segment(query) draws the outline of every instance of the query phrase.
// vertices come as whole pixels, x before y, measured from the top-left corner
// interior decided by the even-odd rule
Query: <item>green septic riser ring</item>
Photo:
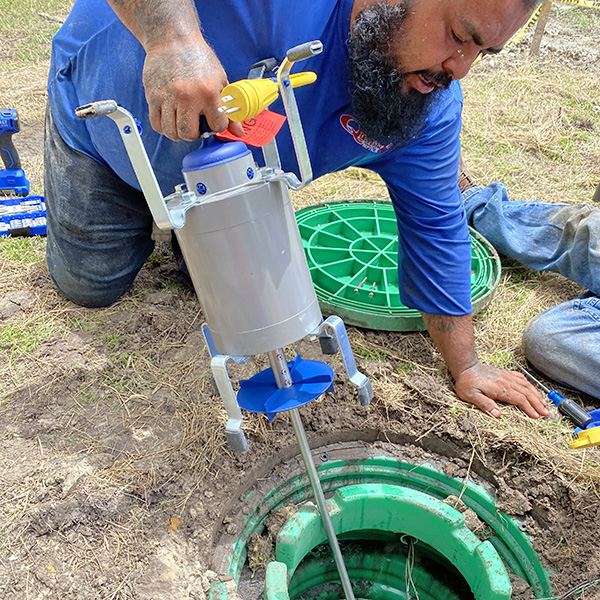
[[[519,523],[497,509],[494,497],[481,485],[448,476],[440,470],[427,463],[417,465],[387,456],[372,456],[335,459],[338,451],[329,447],[327,461],[318,470],[323,489],[327,493],[358,486],[364,489],[384,489],[367,487],[376,484],[417,492],[433,501],[441,502],[451,495],[460,496],[465,505],[474,511],[489,528],[486,544],[491,544],[509,570],[529,583],[536,598],[552,596],[552,588],[548,574],[542,565],[527,536],[520,528]],[[266,518],[274,511],[283,506],[302,503],[312,498],[312,492],[305,473],[301,470],[298,474],[271,488],[263,496],[252,492],[246,496],[242,510],[236,508],[236,512],[245,514],[236,542],[223,544],[216,549],[217,561],[214,566],[218,572],[226,573],[239,581],[246,556],[246,548],[252,534],[261,532]],[[212,587],[208,600],[228,600],[224,585]],[[275,578],[273,585],[281,594],[281,580]],[[275,570],[288,569],[285,565],[270,567]],[[351,450],[352,455],[361,454],[360,448]],[[349,450],[341,448],[340,452],[344,457]],[[423,539],[419,526],[419,533],[413,537]],[[283,600],[286,596],[273,596],[279,600]],[[362,451],[367,455],[369,450],[363,447]],[[449,596],[444,600],[455,600]],[[438,548],[437,542],[433,547]]]
[[[323,313],[339,315],[347,324],[379,330],[396,331],[413,331],[426,329],[418,310],[406,308],[400,301],[398,285],[398,231],[395,211],[391,202],[368,200],[356,200],[310,206],[295,213],[314,285]],[[489,304],[500,279],[501,269],[499,257],[490,243],[473,229],[469,227],[472,243],[471,296],[474,315]]]
[[[476,600],[509,600],[511,595],[511,584],[502,560],[490,542],[479,540],[475,534],[467,528],[462,514],[445,503],[419,491],[387,484],[360,484],[340,488],[327,503],[336,534],[361,538],[361,532],[386,532],[409,535],[435,549],[461,573],[471,589]],[[287,572],[278,566],[268,565],[265,586],[265,600],[289,600],[290,596],[286,593],[288,576],[292,578],[302,559],[313,549],[327,541],[326,532],[317,509],[312,503],[307,503],[296,512],[279,533],[276,546],[276,562],[285,565]],[[373,575],[368,566],[361,580]],[[431,598],[447,600],[446,596],[436,595]],[[380,583],[377,578],[372,582]]]
[[[397,600],[405,597],[407,584],[406,575],[408,568],[412,587],[418,590],[419,600],[465,600],[463,595],[458,593],[416,562],[412,562],[402,555],[370,551],[367,555],[354,552],[344,554],[344,561],[351,580],[356,598],[367,600]],[[340,596],[340,583],[339,574],[330,556],[323,555],[316,560],[313,556],[306,563],[302,563],[295,572],[293,578],[287,586],[289,598],[307,598],[308,593],[311,600],[338,600]],[[286,564],[274,561],[267,568],[266,592],[265,597],[278,598],[286,594],[283,576],[287,573]],[[271,594],[282,589],[280,596]]]

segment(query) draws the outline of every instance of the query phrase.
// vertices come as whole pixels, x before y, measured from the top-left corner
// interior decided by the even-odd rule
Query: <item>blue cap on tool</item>
[[[227,163],[249,155],[250,151],[244,143],[240,142],[224,142],[213,136],[205,140],[201,147],[185,156],[182,163],[182,172],[190,172],[208,168]]]

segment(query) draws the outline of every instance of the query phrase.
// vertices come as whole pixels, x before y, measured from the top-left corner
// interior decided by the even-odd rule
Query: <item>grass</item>
[[[495,180],[504,181],[514,199],[544,200],[553,202],[588,203],[600,179],[600,138],[597,134],[600,129],[600,80],[588,72],[555,65],[541,64],[535,61],[515,62],[500,72],[483,61],[464,82],[465,112],[462,140],[465,160],[475,179],[485,183]]]
[[[378,349],[358,347],[355,350],[355,354],[362,357],[366,360],[373,361],[383,361],[388,360],[388,355],[384,350]]]
[[[2,70],[9,71],[25,66],[35,65],[50,59],[50,41],[66,17],[74,0],[0,0],[0,50],[5,59],[0,63]]]
[[[552,10],[560,19],[564,23],[572,25],[584,32],[591,31],[600,27],[600,12],[596,9],[584,7],[571,6],[558,2],[553,5]]]
[[[0,238],[0,259],[27,265],[45,260],[45,251],[46,243],[44,238],[38,236],[34,237],[15,237],[4,236]]]
[[[37,319],[33,321],[26,321],[11,325],[0,327],[0,345],[5,351],[17,356],[23,355],[31,352],[36,349],[39,345],[53,335],[58,329],[56,323],[50,320],[46,320],[38,321]]]

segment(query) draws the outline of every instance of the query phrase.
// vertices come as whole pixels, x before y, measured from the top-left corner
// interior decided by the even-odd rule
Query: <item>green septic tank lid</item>
[[[324,315],[337,314],[348,324],[377,330],[396,331],[409,331],[424,330],[425,326],[418,310],[408,308],[402,304],[399,297],[397,267],[398,263],[398,231],[395,211],[391,202],[375,200],[352,200],[339,202],[330,202],[307,207],[296,212],[296,217],[317,297]],[[472,244],[471,298],[475,315],[490,303],[500,278],[501,267],[498,255],[490,243],[473,229],[469,228]]]

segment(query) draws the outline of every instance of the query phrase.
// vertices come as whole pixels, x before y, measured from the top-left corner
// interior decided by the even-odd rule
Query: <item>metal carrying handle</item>
[[[288,181],[293,189],[299,189],[312,181],[313,176],[312,169],[298,109],[290,78],[290,72],[294,63],[320,54],[323,50],[323,45],[321,41],[315,40],[295,47],[289,50],[277,73],[277,80],[288,121],[294,147],[301,175],[301,180],[297,187]]]
[[[304,43],[289,49],[286,54],[286,59],[292,63],[302,61],[319,54],[323,51],[323,43],[319,40]]]
[[[111,118],[117,125],[131,163],[156,225],[161,229],[180,229],[185,223],[185,211],[195,203],[195,194],[186,191],[178,190],[182,200],[176,208],[168,209],[141,138],[138,124],[132,114],[117,104],[116,100],[101,100],[75,108],[75,116],[80,119],[87,119],[104,116]],[[313,41],[290,49],[277,74],[277,82],[288,119],[293,142],[300,170],[302,182],[292,173],[279,176],[293,189],[298,189],[312,181],[312,169],[290,78],[290,70],[294,62],[314,56],[322,52],[323,46],[320,41]],[[205,132],[202,137],[212,134]]]
[[[149,207],[154,220],[159,228],[164,229],[182,228],[186,220],[183,213],[170,213],[165,203],[163,196],[152,168],[138,129],[138,125],[133,115],[119,105],[113,100],[101,100],[79,107],[75,109],[75,115],[80,119],[88,119],[103,116],[111,118],[116,124],[128,154],[136,176]]]

